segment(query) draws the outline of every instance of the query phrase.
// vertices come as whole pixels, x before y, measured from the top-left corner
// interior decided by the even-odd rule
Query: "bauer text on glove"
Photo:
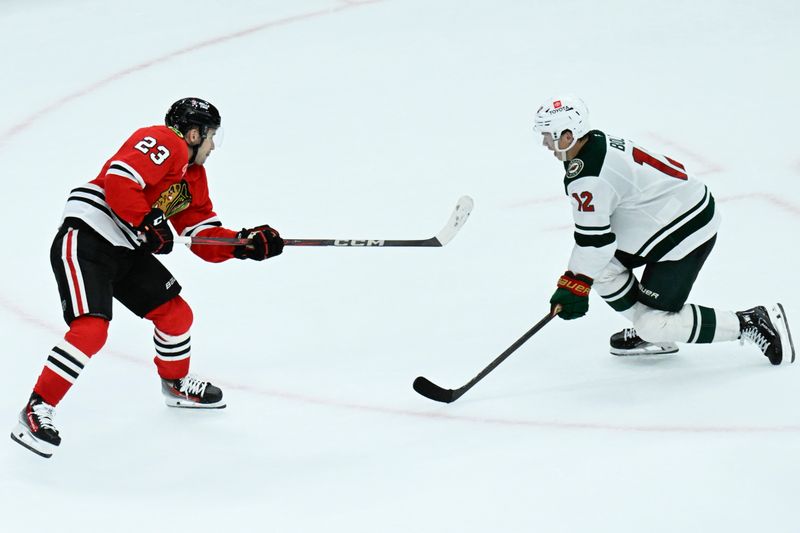
[[[578,318],[583,316],[587,313],[589,305],[589,298],[588,298],[593,280],[587,276],[568,271],[559,278],[557,285],[558,287],[550,300],[551,308],[553,311],[558,304],[561,308],[557,315],[563,319],[569,320]]]

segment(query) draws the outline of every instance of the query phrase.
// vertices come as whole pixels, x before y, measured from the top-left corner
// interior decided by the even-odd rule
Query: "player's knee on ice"
[[[633,323],[636,332],[643,340],[654,343],[663,342],[686,342],[688,337],[686,332],[691,329],[693,321],[692,313],[687,305],[678,312],[671,312],[648,308],[644,308],[635,315]]]

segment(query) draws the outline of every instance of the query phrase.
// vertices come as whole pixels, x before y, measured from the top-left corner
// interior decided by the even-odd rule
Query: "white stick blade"
[[[465,195],[460,198],[450,218],[445,226],[436,237],[442,246],[446,245],[458,232],[466,222],[474,206],[474,202],[472,198]]]

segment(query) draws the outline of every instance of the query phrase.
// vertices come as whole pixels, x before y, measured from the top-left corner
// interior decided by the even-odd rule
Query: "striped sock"
[[[684,309],[689,308],[692,316],[692,325],[690,334],[687,342],[692,343],[707,343],[737,340],[739,336],[739,322],[738,318],[734,312],[721,310],[717,310],[693,304],[687,304]]]
[[[154,361],[158,369],[159,376],[165,379],[176,379],[181,378],[187,375],[189,369],[191,350],[191,337],[189,332],[177,336],[169,335],[155,328],[153,340],[155,345],[156,354]]]
[[[34,392],[38,394],[49,404],[54,406],[58,404],[77,379],[85,366],[91,358],[66,341],[62,341],[61,343],[53,347],[48,356],[43,369],[34,388]]]

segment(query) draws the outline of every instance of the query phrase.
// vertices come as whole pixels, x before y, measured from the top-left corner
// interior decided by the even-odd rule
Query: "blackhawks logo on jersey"
[[[188,208],[191,203],[192,197],[185,179],[180,182],[171,185],[167,190],[163,192],[153,205],[154,208],[157,208],[164,212],[166,217],[168,218]]]

